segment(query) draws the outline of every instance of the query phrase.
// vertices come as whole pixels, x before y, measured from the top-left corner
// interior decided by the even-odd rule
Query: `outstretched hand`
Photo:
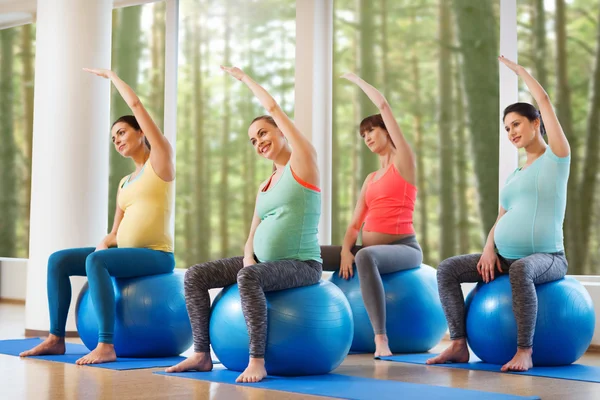
[[[519,71],[523,68],[520,65],[508,59],[503,56],[499,56],[498,59],[501,62],[517,74],[519,74]]]
[[[355,83],[360,79],[356,74],[349,72],[348,73],[344,73],[341,77],[342,78],[354,83]]]
[[[241,81],[245,75],[245,74],[240,68],[236,67],[228,67],[221,65],[220,68],[224,71],[226,72],[233,77]]]
[[[82,69],[87,72],[88,72],[107,79],[110,79],[114,76],[114,72],[110,70],[106,69],[105,69],[84,68]]]

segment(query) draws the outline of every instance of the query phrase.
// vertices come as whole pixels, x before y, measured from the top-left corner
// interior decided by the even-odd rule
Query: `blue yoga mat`
[[[240,373],[228,370],[220,366],[209,372],[197,372],[175,373],[155,372],[155,374],[229,384],[240,385],[249,387],[312,395],[358,400],[370,400],[374,398],[381,400],[396,400],[400,398],[404,400],[419,400],[428,399],[451,400],[500,400],[523,399],[539,399],[539,397],[527,397],[497,393],[463,389],[402,382],[390,380],[383,380],[335,374],[297,377],[268,377],[261,382],[240,384],[235,382]]]
[[[177,364],[186,358],[177,356],[176,357],[156,358],[120,358],[115,362],[99,364],[88,364],[89,367],[101,368],[115,370],[125,370],[164,367],[168,367]],[[53,355],[37,356],[27,357],[36,359],[73,364],[84,355],[89,353],[89,350],[83,345],[78,344],[66,343],[66,353],[63,355]],[[42,342],[40,338],[31,338],[33,339],[0,340],[0,354],[16,356],[20,353],[33,347]]]
[[[566,366],[540,367],[535,367],[525,372],[510,371],[501,373],[506,373],[518,375],[526,375],[551,378],[581,381],[600,383],[600,367],[596,367],[577,364],[573,364]],[[500,372],[501,366],[499,365],[485,363],[471,353],[471,361],[468,363],[458,363],[436,364],[430,366],[435,366],[460,369]],[[387,357],[381,357],[382,360],[426,365],[426,360],[438,354],[421,353],[419,354],[409,354],[395,355]]]

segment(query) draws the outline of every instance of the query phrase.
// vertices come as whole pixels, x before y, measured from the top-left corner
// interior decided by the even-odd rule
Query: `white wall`
[[[28,259],[4,258],[0,258],[0,299],[20,300],[25,301],[26,295],[27,267]]]

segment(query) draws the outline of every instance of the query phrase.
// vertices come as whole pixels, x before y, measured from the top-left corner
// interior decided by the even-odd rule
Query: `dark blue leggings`
[[[67,317],[71,299],[71,289],[70,276],[87,276],[91,298],[99,319],[99,342],[113,344],[113,339],[115,316],[115,299],[113,286],[110,277],[128,278],[172,272],[175,264],[173,253],[165,252],[143,248],[112,248],[95,252],[93,247],[61,250],[52,254],[49,258],[48,264],[47,288],[50,318],[50,333],[60,337],[64,337]]]

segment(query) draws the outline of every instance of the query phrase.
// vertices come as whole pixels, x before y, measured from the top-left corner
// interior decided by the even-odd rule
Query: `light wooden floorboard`
[[[151,370],[116,371],[0,355],[0,399],[22,399],[26,400],[53,399],[180,399],[211,399],[290,400],[318,398],[323,397],[310,396],[245,387],[154,375]],[[334,372],[344,374],[417,383],[520,395],[537,395],[546,400],[600,400],[600,384],[526,376],[519,376],[489,372],[462,370],[373,360],[370,355],[352,355]],[[23,337],[24,327],[24,306],[0,303],[0,339],[6,339]],[[600,353],[588,353],[578,362],[589,365],[600,366]],[[447,343],[442,343],[436,350],[442,349]],[[399,392],[398,399],[403,398]]]

